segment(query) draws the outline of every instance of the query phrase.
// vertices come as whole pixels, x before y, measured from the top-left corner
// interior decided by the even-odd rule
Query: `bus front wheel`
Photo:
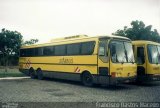
[[[84,72],[86,73],[83,73],[81,79],[82,79],[82,83],[86,86],[90,86],[88,87],[93,86],[93,79],[92,75],[88,72]]]

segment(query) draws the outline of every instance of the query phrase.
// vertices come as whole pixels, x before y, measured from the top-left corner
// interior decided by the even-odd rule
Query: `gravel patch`
[[[21,79],[10,79],[0,80],[0,102],[156,102],[160,100],[160,82],[156,82],[147,84],[140,85],[130,84],[122,84],[115,87],[107,87],[103,86],[87,87],[83,86],[81,83],[77,82],[66,81],[60,80],[40,80],[27,78],[23,78]]]

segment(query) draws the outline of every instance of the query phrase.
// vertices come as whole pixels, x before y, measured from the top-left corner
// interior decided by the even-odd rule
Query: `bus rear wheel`
[[[43,80],[43,73],[41,69],[37,69],[37,76],[39,80]]]
[[[89,87],[93,86],[93,79],[92,75],[88,72],[86,72],[82,74],[82,82],[85,86],[89,86]]]
[[[34,78],[35,80],[36,76],[35,72],[33,68],[32,68],[29,70],[30,76],[33,80]]]

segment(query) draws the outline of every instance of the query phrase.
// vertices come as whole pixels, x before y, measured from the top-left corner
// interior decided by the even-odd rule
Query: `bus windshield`
[[[135,62],[133,53],[132,46],[131,42],[125,41],[117,41],[113,40],[115,41],[111,41],[110,46],[111,46],[110,50],[111,54],[111,58],[113,63],[131,63]]]
[[[154,45],[148,45],[148,58],[150,63],[155,64],[160,64],[160,46]]]

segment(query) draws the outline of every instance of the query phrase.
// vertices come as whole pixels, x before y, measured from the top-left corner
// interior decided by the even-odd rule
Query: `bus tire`
[[[92,75],[88,72],[84,72],[83,74],[82,72],[82,77],[81,78],[82,82],[85,86],[89,86],[89,87],[93,86],[93,79]]]
[[[44,76],[43,78],[43,73],[41,69],[39,69],[41,68],[37,69],[37,77],[39,80],[43,80]]]
[[[36,77],[36,74],[34,69],[32,68],[30,68],[29,73],[30,73],[30,77],[33,79],[37,78]]]

